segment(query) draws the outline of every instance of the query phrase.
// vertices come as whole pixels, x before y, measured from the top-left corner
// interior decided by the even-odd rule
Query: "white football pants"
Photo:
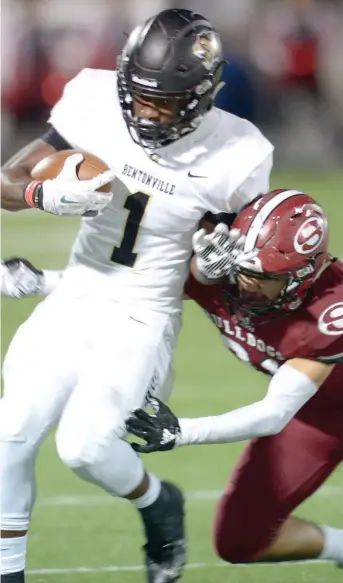
[[[82,478],[97,484],[112,495],[126,496],[140,484],[144,474],[143,464],[127,442],[122,439],[125,435],[125,419],[133,409],[143,406],[148,395],[155,395],[166,401],[171,390],[172,358],[181,319],[154,312],[144,313],[104,299],[100,304],[93,298],[74,299],[57,297],[53,294],[38,306],[30,317],[18,330],[8,350],[3,367],[4,385],[4,396],[0,404],[1,528],[7,530],[27,530],[35,495],[34,465],[39,446],[52,428],[57,423],[56,443],[59,457]]]

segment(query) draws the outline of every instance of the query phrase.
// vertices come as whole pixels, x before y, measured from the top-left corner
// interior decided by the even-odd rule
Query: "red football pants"
[[[338,432],[334,435],[326,433],[297,419],[293,419],[282,432],[274,436],[256,439],[250,442],[244,451],[242,456],[219,503],[215,523],[215,545],[218,555],[223,559],[232,563],[244,563],[256,560],[268,548],[275,537],[281,525],[294,509],[319,488],[343,459],[343,417],[342,419],[342,432]]]

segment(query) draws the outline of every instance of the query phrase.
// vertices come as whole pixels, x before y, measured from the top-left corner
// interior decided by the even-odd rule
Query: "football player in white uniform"
[[[38,448],[53,426],[58,424],[56,438],[58,453],[63,462],[82,478],[98,485],[111,495],[127,498],[141,515],[146,535],[145,556],[149,583],[170,583],[179,579],[186,557],[183,521],[183,498],[178,488],[145,471],[141,460],[125,440],[125,417],[152,396],[166,400],[175,345],[181,322],[183,285],[187,276],[194,232],[205,212],[236,212],[259,193],[268,191],[273,147],[251,123],[212,107],[220,82],[222,55],[219,37],[204,17],[186,10],[167,10],[153,17],[132,32],[124,48],[116,71],[84,70],[66,86],[64,94],[51,113],[48,132],[15,155],[2,169],[2,207],[13,211],[33,207],[58,215],[97,214],[92,218],[84,217],[66,270],[57,287],[18,330],[8,350],[3,366],[4,396],[0,404],[0,452],[2,472],[1,539],[1,570],[3,583],[23,583],[27,533],[35,496],[34,469]],[[68,158],[62,172],[56,179],[33,183],[29,174],[36,163],[53,151],[79,148],[98,156],[112,169],[89,181],[78,181],[75,170],[83,156],[76,154]],[[112,196],[96,191],[100,186],[112,181]]]

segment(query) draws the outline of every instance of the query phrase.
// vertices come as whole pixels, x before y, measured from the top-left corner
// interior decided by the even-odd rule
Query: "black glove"
[[[142,409],[135,410],[132,415],[126,421],[126,427],[128,432],[144,440],[146,444],[131,443],[134,450],[140,453],[149,453],[159,451],[165,451],[173,449],[177,445],[177,440],[181,433],[179,422],[177,418],[171,410],[156,397],[149,402],[155,413],[151,415]]]

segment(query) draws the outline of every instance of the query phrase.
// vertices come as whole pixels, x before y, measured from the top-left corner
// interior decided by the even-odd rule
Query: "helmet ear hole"
[[[224,84],[225,83],[221,83],[222,70],[223,62],[221,62],[217,67],[212,76],[212,81],[210,81],[210,88],[199,100],[199,114],[203,115],[209,111],[212,107],[216,96]]]
[[[213,100],[211,96],[207,95],[205,96],[203,96],[199,101],[199,114],[202,115],[203,115],[208,112],[211,108],[213,104]]]

